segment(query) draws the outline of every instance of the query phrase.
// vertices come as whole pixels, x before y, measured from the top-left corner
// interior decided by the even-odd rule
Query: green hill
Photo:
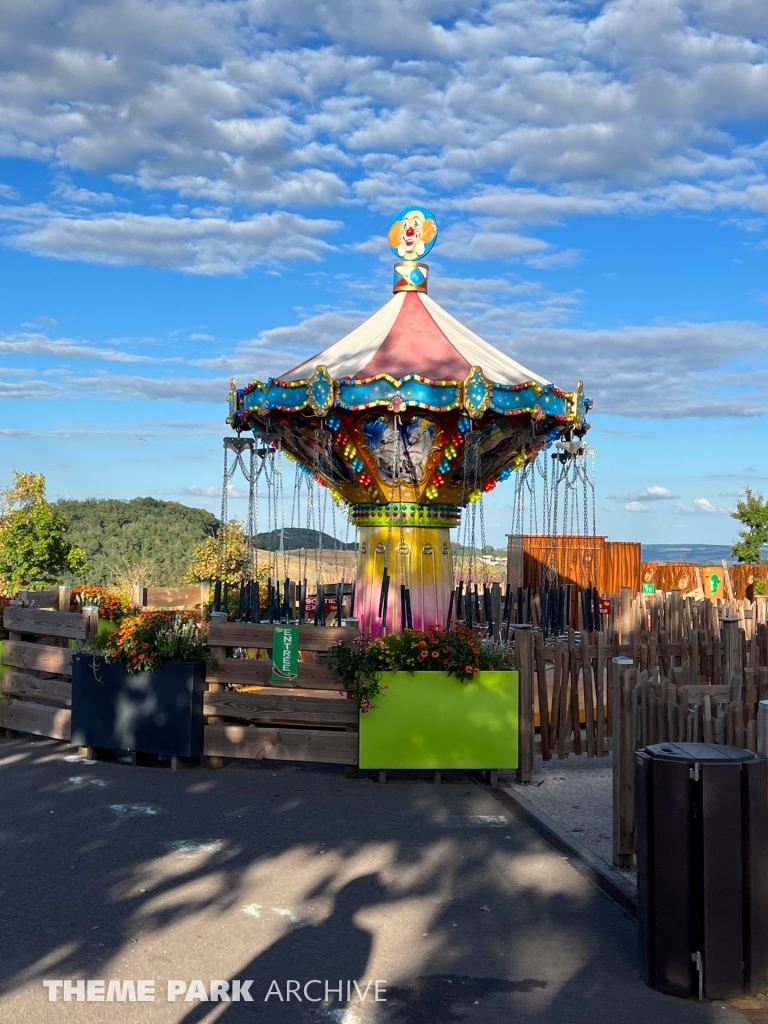
[[[284,546],[285,551],[308,548],[313,549],[318,548],[318,531],[301,528],[285,528],[283,532]],[[275,551],[280,550],[280,530],[274,530],[267,533],[256,533],[255,538],[257,546],[262,550]],[[324,532],[322,538],[322,546],[324,550],[357,550],[357,541],[345,543]]]
[[[109,499],[61,500],[54,505],[66,515],[69,525],[68,540],[85,551],[88,565],[87,582],[102,585],[113,582],[140,564],[142,583],[160,586],[179,586],[189,563],[193,546],[218,530],[218,520],[213,514],[201,509],[147,497],[128,500]]]

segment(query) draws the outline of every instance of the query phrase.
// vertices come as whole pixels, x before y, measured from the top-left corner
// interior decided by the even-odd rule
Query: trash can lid
[[[645,747],[645,751],[650,757],[658,760],[694,762],[747,762],[757,760],[764,760],[761,756],[743,748],[707,743],[688,743],[666,742]]]

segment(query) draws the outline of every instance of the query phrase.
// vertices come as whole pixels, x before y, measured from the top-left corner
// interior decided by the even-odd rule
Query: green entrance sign
[[[644,582],[642,585],[642,593],[645,595],[655,595],[655,583],[651,582]]]
[[[272,664],[272,681],[292,681],[298,678],[299,628],[294,626],[276,626],[273,631]]]

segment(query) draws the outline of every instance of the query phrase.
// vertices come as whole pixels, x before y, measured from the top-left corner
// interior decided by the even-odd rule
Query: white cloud
[[[181,361],[173,357],[157,357],[135,352],[104,347],[64,338],[52,339],[42,333],[14,333],[0,336],[0,353],[22,355],[41,355],[63,359],[75,359],[90,358],[107,362],[128,363],[165,363]],[[44,317],[37,317],[36,320],[57,323]]]
[[[221,488],[210,486],[191,485],[174,492],[175,494],[212,498],[221,498]],[[248,492],[232,485],[228,485],[227,490],[229,497],[236,498],[243,498],[248,497]]]
[[[51,216],[39,226],[24,228],[7,240],[20,249],[42,255],[110,264],[142,264],[204,275],[238,273],[251,266],[261,263],[297,259],[316,259],[331,247],[321,236],[335,231],[340,225],[336,221],[307,219],[293,214],[279,212],[270,214],[262,213],[240,221],[216,217],[200,218],[119,214],[91,218]]]
[[[567,267],[572,266],[579,262],[582,254],[580,249],[567,249],[548,253],[543,255],[530,257],[526,260],[529,266],[539,269],[548,269],[552,267]]]
[[[647,506],[638,501],[630,501],[625,503],[624,507],[627,511],[632,512],[647,512],[648,510]]]
[[[0,154],[49,162],[61,179],[50,199],[57,215],[26,233],[22,243],[33,252],[110,262],[139,262],[202,273],[224,273],[254,264],[263,248],[268,259],[317,257],[325,230],[293,225],[282,246],[248,236],[250,222],[223,215],[197,233],[183,217],[153,214],[154,226],[97,212],[140,191],[213,203],[231,210],[236,203],[279,210],[330,207],[353,200],[382,208],[417,197],[436,197],[447,229],[462,215],[477,218],[463,257],[527,258],[536,267],[563,265],[577,257],[519,231],[523,225],[559,222],[566,217],[677,209],[729,213],[768,211],[767,145],[759,140],[768,110],[768,40],[763,5],[753,0],[614,0],[606,4],[555,4],[548,0],[469,2],[426,0],[346,0],[309,6],[302,0],[166,0],[116,0],[108,5],[50,2],[5,4],[0,79]],[[79,170],[112,176],[114,191],[94,191],[76,183]],[[0,197],[18,199],[11,186],[0,185]],[[446,254],[457,244],[446,230]],[[82,216],[62,222],[62,209]]]
[[[488,340],[566,389],[583,379],[586,393],[595,400],[595,411],[639,418],[677,418],[683,416],[760,417],[768,407],[768,371],[765,364],[768,351],[768,326],[752,322],[681,323],[596,330],[575,329],[546,325],[521,327],[509,338],[498,333],[499,314],[478,317],[472,327],[484,326]]]
[[[618,500],[630,503],[637,503],[641,501],[654,501],[678,498],[678,494],[664,487],[657,485],[651,485],[635,493],[624,495],[608,495],[607,497],[611,499]]]
[[[728,515],[730,510],[715,506],[706,498],[693,499],[692,505],[688,505],[683,502],[679,502],[674,511],[679,514],[717,514]]]
[[[52,368],[36,376],[32,375],[17,381],[0,379],[0,398],[35,400],[65,400],[95,397],[101,399],[125,399],[144,398],[152,400],[174,400],[189,403],[208,403],[220,406],[222,427],[225,419],[224,407],[229,389],[229,377],[174,377],[154,378],[135,375],[121,375],[102,372],[87,376],[76,375],[60,368]]]
[[[533,253],[541,253],[549,248],[546,242],[535,238],[524,236],[511,232],[475,230],[458,227],[445,232],[441,239],[440,250],[441,256],[477,260],[502,259],[513,259]]]

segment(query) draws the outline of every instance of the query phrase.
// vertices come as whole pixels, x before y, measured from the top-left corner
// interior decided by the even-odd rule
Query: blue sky
[[[409,201],[424,201],[437,215],[441,234],[431,257],[430,294],[487,339],[565,389],[582,379],[595,404],[590,442],[597,450],[598,530],[612,537],[662,543],[730,543],[736,531],[728,512],[745,486],[768,492],[765,409],[768,390],[768,6],[761,0],[617,0],[613,3],[338,0],[327,6],[287,0],[165,3],[142,0],[5,0],[0,46],[0,481],[9,481],[12,467],[46,473],[51,497],[159,497],[217,509],[221,484],[220,450],[228,382],[278,374],[344,334],[389,299],[392,260],[384,238],[391,215]],[[487,499],[488,540],[501,544],[511,517],[512,486],[507,483]]]

